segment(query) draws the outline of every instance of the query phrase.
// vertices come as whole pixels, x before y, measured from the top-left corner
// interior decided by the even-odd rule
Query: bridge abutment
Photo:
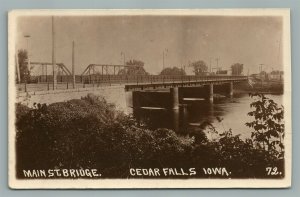
[[[74,99],[81,99],[89,94],[93,94],[96,96],[102,97],[107,100],[107,102],[115,105],[118,110],[123,111],[127,113],[126,95],[124,86],[107,86],[103,87],[80,88],[61,90],[41,91],[22,93],[18,93],[16,102],[19,102],[29,107],[33,107],[34,103],[49,104],[59,102],[63,102]]]

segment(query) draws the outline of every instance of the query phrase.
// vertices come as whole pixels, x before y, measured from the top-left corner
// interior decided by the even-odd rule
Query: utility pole
[[[217,69],[219,69],[218,65],[219,61],[220,58],[216,58],[215,61],[216,59],[217,67],[216,65]]]
[[[123,52],[121,52],[121,56],[123,56],[123,63],[124,67],[126,64],[125,60],[126,62],[125,53]]]
[[[26,45],[27,51],[27,70],[25,74],[25,83],[27,83],[27,80],[29,79],[27,79],[29,75],[30,66],[31,62],[30,61],[29,46],[29,40],[31,36],[30,35],[26,35],[24,36],[26,39],[26,43],[27,47]]]
[[[17,79],[18,83],[21,83],[20,76],[19,59],[18,61],[18,51],[15,56],[16,66],[17,75]]]
[[[263,65],[265,64],[259,64],[260,66],[260,74],[262,74],[263,69]]]
[[[211,59],[210,57],[210,74],[212,72]]]
[[[263,80],[262,76],[263,66],[265,64],[260,64],[260,72],[261,84],[261,88],[263,85]]]
[[[52,16],[52,61],[53,77],[53,90],[55,90],[57,85],[56,72],[56,60],[55,51],[56,53],[55,48],[56,48],[55,43],[55,31],[54,20],[54,16]]]
[[[163,54],[163,71],[165,67],[165,56],[168,51],[168,49],[164,49]]]
[[[163,53],[163,69],[161,70],[164,70],[164,50]]]
[[[72,78],[73,88],[75,88],[76,81],[75,76],[75,43],[73,40],[72,45]]]

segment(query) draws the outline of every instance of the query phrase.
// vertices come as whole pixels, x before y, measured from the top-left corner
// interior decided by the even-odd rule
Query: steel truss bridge
[[[182,75],[137,75],[139,74],[133,75],[124,74],[129,69],[138,69],[142,66],[128,65],[117,65],[95,64],[89,64],[81,75],[75,75],[76,88],[94,87],[116,85],[125,85],[125,91],[154,89],[161,88],[184,87],[188,87],[212,84],[235,83],[249,80],[247,76],[212,75],[208,76]],[[31,62],[32,65],[41,67],[42,71],[41,75],[35,77],[30,84],[25,85],[25,89],[21,83],[18,89],[21,91],[29,91],[52,90],[51,84],[53,80],[53,76],[52,73],[47,73],[47,66],[53,65],[51,63],[39,62]],[[59,75],[57,75],[57,89],[70,89],[73,78],[72,74],[63,63],[56,63]],[[119,72],[122,70],[125,72]]]

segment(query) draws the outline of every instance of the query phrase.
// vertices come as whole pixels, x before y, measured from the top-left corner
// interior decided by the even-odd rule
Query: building
[[[280,71],[276,70],[278,71],[273,71],[270,73],[269,74],[269,80],[279,81],[283,80],[283,71]]]

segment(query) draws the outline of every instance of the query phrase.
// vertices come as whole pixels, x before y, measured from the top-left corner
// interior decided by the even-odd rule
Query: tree
[[[241,75],[243,71],[243,64],[237,63],[233,64],[231,67],[232,71],[232,75]]]
[[[26,82],[30,80],[30,71],[28,67],[28,54],[27,50],[24,50],[22,49],[18,51],[18,62],[19,66],[20,76],[21,83],[22,83]]]
[[[270,74],[279,75],[283,75],[283,71],[275,70],[270,72],[272,73]]]
[[[194,62],[189,65],[190,66],[193,68],[193,73],[194,71],[195,75],[203,75],[208,69],[208,68],[205,62],[201,60],[199,61]]]
[[[258,98],[249,105],[256,109],[248,113],[249,116],[253,116],[255,119],[254,121],[246,123],[246,127],[247,126],[254,129],[251,136],[258,144],[262,149],[267,151],[272,152],[278,153],[279,156],[283,156],[284,144],[283,146],[284,132],[284,124],[283,117],[284,119],[283,113],[284,114],[283,106],[279,107],[273,100],[266,97],[262,94],[250,94],[251,98],[252,97]]]
[[[217,73],[215,74],[226,75],[227,75],[227,70],[219,70],[215,72]]]
[[[168,68],[163,69],[160,74],[161,75],[186,75],[185,71],[181,68],[175,67],[172,68],[168,67]]]
[[[128,67],[125,68],[120,70],[118,73],[118,75],[147,75],[149,74],[145,71],[144,66],[144,62],[139,60],[132,59],[132,60],[127,61],[126,64]]]

